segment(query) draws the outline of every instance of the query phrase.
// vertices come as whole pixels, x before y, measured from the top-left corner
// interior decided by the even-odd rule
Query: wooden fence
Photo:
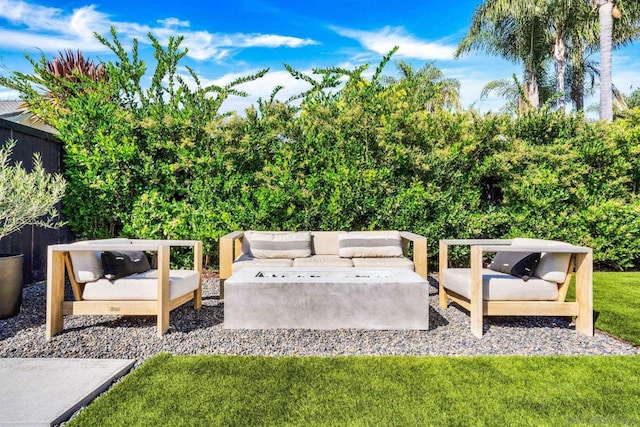
[[[0,253],[9,254],[24,254],[24,283],[28,284],[46,279],[47,255],[47,246],[53,244],[74,242],[74,237],[67,227],[56,229],[48,229],[32,226],[28,226],[0,241]],[[41,155],[44,168],[51,173],[57,173],[62,171],[62,144],[51,133],[0,117],[0,146],[4,146],[8,139],[17,140],[16,145],[13,150],[11,161],[20,161],[28,171],[33,167],[33,154],[37,152]]]

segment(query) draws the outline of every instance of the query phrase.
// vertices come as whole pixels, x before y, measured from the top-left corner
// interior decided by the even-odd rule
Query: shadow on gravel
[[[200,310],[194,310],[190,302],[172,311],[170,317],[170,326],[167,334],[174,332],[189,333],[193,331],[215,327],[223,322],[223,305],[203,305]],[[126,329],[143,328],[150,329],[155,336],[156,330],[156,316],[123,316],[119,317],[97,316],[82,316],[84,325],[78,326],[73,326],[66,324],[64,329],[60,335],[67,333],[85,330],[95,327],[101,327],[107,329]],[[95,322],[89,320],[89,317],[95,317]]]

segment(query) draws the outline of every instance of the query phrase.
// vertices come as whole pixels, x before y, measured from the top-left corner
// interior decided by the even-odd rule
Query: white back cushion
[[[102,251],[72,251],[70,254],[73,268],[73,272],[76,282],[81,283],[96,281],[103,276],[103,270],[100,256]]]
[[[312,239],[312,253],[316,255],[338,255],[339,249],[339,244],[338,240],[339,232],[337,231],[311,231]]]
[[[571,257],[571,253],[562,253],[542,252],[540,260],[533,277],[538,277],[544,280],[557,283],[562,283],[566,280],[566,276]],[[512,241],[511,246],[515,246],[524,248],[533,247],[541,249],[548,247],[567,246],[572,246],[565,242],[549,240],[524,238],[517,238]]]
[[[359,232],[344,232],[340,233],[338,238],[339,244],[339,256],[346,258],[375,258],[402,257],[403,255],[400,232],[396,231],[363,231]]]
[[[244,242],[248,243],[249,253],[254,257],[260,259],[291,259],[309,257],[311,254],[311,232],[272,232],[246,231],[243,241],[243,252],[245,247]]]
[[[73,272],[76,282],[83,283],[95,281],[103,277],[104,273],[101,260],[101,253],[103,249],[101,248],[96,251],[69,251],[73,268]],[[131,240],[124,238],[116,238],[112,239],[108,239],[81,241],[76,242],[72,244],[83,244],[100,245],[105,246],[109,244],[130,244]]]

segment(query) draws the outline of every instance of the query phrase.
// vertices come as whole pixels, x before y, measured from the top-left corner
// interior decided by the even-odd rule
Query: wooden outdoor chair
[[[148,240],[106,239],[48,246],[48,253],[46,323],[46,339],[50,340],[52,336],[63,331],[63,315],[148,315],[157,317],[157,335],[161,336],[168,330],[170,311],[193,299],[195,309],[201,309],[202,293],[201,281],[202,265],[202,242],[186,240]],[[157,255],[157,268],[111,280],[106,279],[103,274],[101,255],[103,251],[135,251],[152,252]],[[193,247],[193,268],[189,270],[170,270],[170,247]],[[74,295],[74,301],[65,301],[65,279],[67,275]]]
[[[483,337],[483,316],[575,316],[576,331],[589,336],[593,335],[592,284],[592,248],[574,246],[563,242],[535,239],[493,240],[458,240],[451,239],[439,241],[439,306],[446,308],[450,299],[470,312],[471,332],[478,337]],[[519,254],[540,253],[540,261],[529,280],[504,272],[505,265],[496,266],[490,265],[493,269],[483,268],[483,257],[485,253],[496,253],[495,261],[499,252],[502,259],[519,258]],[[470,245],[470,268],[449,268],[448,247],[455,245]],[[576,302],[565,301],[574,268],[576,275]]]

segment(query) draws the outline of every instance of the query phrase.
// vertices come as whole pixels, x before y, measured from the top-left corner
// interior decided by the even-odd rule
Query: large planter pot
[[[22,300],[23,276],[23,255],[4,255],[0,254],[0,319],[6,319],[17,315],[20,311]]]

